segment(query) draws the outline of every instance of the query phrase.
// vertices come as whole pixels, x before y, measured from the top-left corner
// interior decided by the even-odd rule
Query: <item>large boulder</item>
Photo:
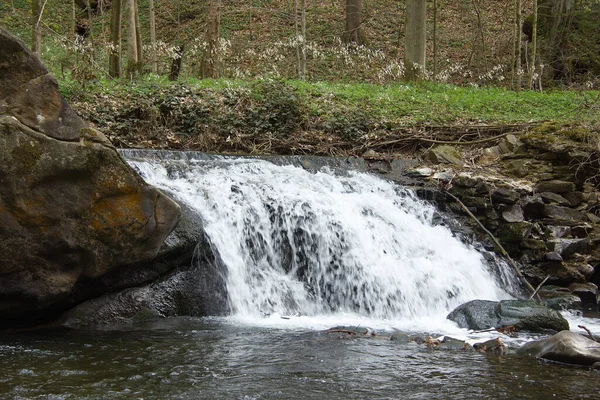
[[[104,276],[122,267],[154,259],[164,240],[178,222],[180,207],[161,192],[145,183],[121,158],[115,149],[101,133],[88,127],[71,109],[59,93],[57,82],[22,42],[0,28],[0,297],[0,324],[12,319],[48,318],[84,298],[99,294],[95,283]]]
[[[516,330],[521,331],[540,332],[568,330],[570,325],[559,312],[548,307],[539,304],[533,301],[523,300],[504,300],[499,302],[480,300],[474,300],[463,304],[458,307],[449,314],[447,318],[455,322],[459,327],[474,330],[483,330],[493,328],[499,328],[507,326],[514,326]]]
[[[205,316],[224,315],[229,312],[226,285],[226,268],[218,253],[204,232],[200,216],[192,209],[181,203],[182,211],[182,219],[175,229],[167,238],[159,254],[152,263],[145,263],[139,268],[129,268],[122,270],[115,281],[123,285],[124,290],[111,292],[89,300],[78,305],[61,316],[58,321],[62,325],[74,328],[104,327],[122,323],[129,323],[149,319],[178,316]],[[145,274],[149,283],[130,288],[131,282],[140,279],[140,274]],[[155,276],[163,271],[163,276]]]
[[[538,358],[550,361],[585,366],[591,366],[595,363],[600,362],[600,343],[594,341],[579,334],[566,330],[564,330],[546,339],[527,343],[519,349],[520,353],[529,355]]]

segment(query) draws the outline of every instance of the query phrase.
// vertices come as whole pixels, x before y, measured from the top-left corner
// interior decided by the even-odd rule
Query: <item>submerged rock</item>
[[[100,294],[97,284],[100,279],[124,266],[151,260],[156,256],[163,242],[179,220],[179,206],[161,192],[145,183],[120,157],[115,149],[101,133],[88,127],[71,109],[60,94],[56,81],[25,44],[0,28],[0,162],[0,222],[0,324],[11,324],[3,321],[47,318],[87,298]]]
[[[561,314],[554,310],[533,301],[525,300],[504,300],[499,302],[480,300],[473,300],[458,307],[449,314],[447,318],[457,323],[459,327],[474,330],[483,330],[493,328],[499,328],[507,326],[513,326],[518,331],[542,332],[569,329],[568,323]]]
[[[530,342],[521,347],[518,352],[523,354],[527,354],[534,357],[550,361],[583,366],[591,366],[600,361],[600,343],[594,341],[576,333],[566,330],[564,330],[544,340]]]

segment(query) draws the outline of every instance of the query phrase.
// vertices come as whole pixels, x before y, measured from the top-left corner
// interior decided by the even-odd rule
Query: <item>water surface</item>
[[[511,354],[498,358],[470,352],[428,349],[414,344],[396,344],[383,335],[368,339],[347,339],[313,330],[253,326],[231,319],[205,319],[178,318],[132,325],[108,331],[49,330],[0,334],[0,397],[10,399],[85,399],[118,398],[171,399],[199,398],[214,399],[446,399],[523,398],[598,399],[599,371],[548,364]]]

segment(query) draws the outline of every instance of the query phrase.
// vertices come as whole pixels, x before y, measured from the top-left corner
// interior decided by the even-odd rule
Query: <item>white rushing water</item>
[[[245,320],[259,320],[267,324],[282,320],[281,316],[297,316],[286,324],[320,327],[338,323],[365,323],[398,328],[427,328],[429,324],[452,330],[452,323],[445,321],[445,315],[455,307],[472,299],[496,300],[511,297],[497,284],[499,271],[493,271],[479,252],[459,240],[447,228],[433,224],[435,209],[418,199],[409,191],[371,175],[355,172],[340,177],[327,170],[314,173],[292,166],[277,166],[266,161],[245,159],[204,162],[187,162],[185,168],[166,167],[155,161],[130,161],[146,181],[173,194],[200,214],[207,234],[227,267],[226,281],[230,309],[235,317]],[[500,271],[506,285],[509,280],[506,271]]]

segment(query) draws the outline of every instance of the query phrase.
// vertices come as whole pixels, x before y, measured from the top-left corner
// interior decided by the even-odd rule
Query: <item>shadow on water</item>
[[[301,398],[308,399],[400,398],[421,399],[522,398],[529,399],[552,398],[597,399],[599,372],[548,364],[510,354],[502,358],[491,358],[481,354],[447,350],[431,350],[412,344],[397,344],[382,336],[369,339],[346,339],[332,338],[315,331],[295,331],[244,326],[227,319],[201,319],[179,318],[126,326],[110,331],[85,331],[53,330],[14,334],[0,333],[0,398],[45,398],[62,399],[131,398],[176,399],[180,398],[259,399]]]

